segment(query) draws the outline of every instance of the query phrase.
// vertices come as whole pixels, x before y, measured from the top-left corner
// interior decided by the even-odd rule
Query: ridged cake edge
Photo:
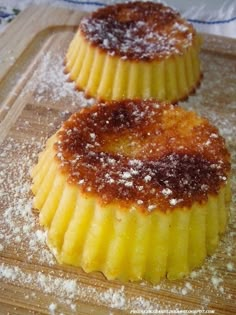
[[[48,140],[46,148],[40,155],[38,164],[34,168],[31,173],[33,180],[32,190],[35,195],[33,207],[40,211],[40,222],[48,231],[47,243],[57,258],[58,262],[82,267],[85,272],[100,271],[109,279],[117,279],[128,281],[148,280],[153,283],[157,283],[165,276],[170,279],[179,279],[185,276],[195,268],[200,267],[207,255],[212,255],[219,243],[220,235],[225,232],[228,220],[230,197],[230,178],[221,188],[217,196],[210,196],[205,204],[194,203],[191,208],[176,209],[165,213],[156,210],[148,214],[144,214],[132,208],[124,210],[115,204],[111,204],[104,206],[97,202],[96,199],[80,192],[78,186],[67,183],[66,175],[59,171],[57,162],[54,158],[53,145],[56,139],[55,135]]]
[[[168,101],[174,103],[187,98],[197,87],[200,83],[202,75],[200,66],[199,53],[201,42],[201,38],[198,34],[194,39],[192,47],[186,48],[182,54],[170,55],[170,57],[150,62],[141,61],[125,60],[120,57],[110,55],[103,51],[98,47],[94,47],[90,42],[85,39],[79,29],[69,47],[65,60],[65,72],[69,74],[69,79],[75,82],[76,89],[84,91],[87,97],[94,97],[100,100],[119,100],[129,98],[138,98],[145,99],[152,98],[161,101]]]

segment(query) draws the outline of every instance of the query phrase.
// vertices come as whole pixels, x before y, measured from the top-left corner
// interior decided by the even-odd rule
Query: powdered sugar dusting
[[[60,167],[68,176],[68,181],[79,185],[82,191],[90,192],[105,204],[116,201],[128,208],[135,203],[144,211],[158,209],[164,212],[177,207],[191,207],[194,202],[204,202],[209,194],[216,194],[227,179],[230,168],[229,155],[223,139],[219,136],[209,139],[210,134],[218,135],[218,131],[205,120],[177,106],[173,107],[167,104],[161,104],[158,108],[154,107],[152,101],[125,100],[118,103],[112,102],[85,109],[81,112],[73,114],[63,125],[58,134],[54,148]],[[129,163],[129,158],[139,160],[142,164],[133,165]],[[183,128],[186,128],[186,121],[189,121],[189,129],[183,135]],[[110,164],[110,159],[115,159],[116,163]],[[136,203],[142,199],[142,203]],[[194,129],[195,124],[199,127]]]
[[[43,262],[52,265],[54,261],[53,257],[49,250],[44,246],[46,238],[46,234],[38,226],[35,216],[32,212],[32,199],[29,193],[30,189],[29,171],[32,165],[32,158],[36,158],[34,152],[31,157],[28,154],[33,151],[37,152],[42,145],[41,142],[33,141],[35,142],[15,143],[12,138],[10,138],[4,148],[4,151],[0,154],[1,162],[0,171],[1,177],[6,179],[3,183],[0,190],[1,200],[4,207],[4,212],[1,218],[0,216],[1,234],[1,239],[4,244],[4,247],[13,246],[17,249],[16,257],[20,256],[20,255],[26,243],[29,249],[27,257],[27,261],[31,261],[35,253],[36,253],[40,250],[39,262]],[[21,153],[22,151],[26,153],[22,158]],[[18,155],[19,159],[15,159]],[[7,160],[4,159],[7,155]],[[14,177],[14,180],[9,179]],[[8,162],[10,159],[11,163]]]
[[[13,266],[3,260],[0,264],[0,280],[6,282],[25,287],[31,290],[39,290],[45,294],[50,295],[56,295],[57,303],[51,302],[48,306],[49,314],[56,314],[61,304],[66,304],[70,312],[76,314],[77,310],[76,301],[77,299],[94,303],[102,304],[115,309],[133,309],[135,305],[135,300],[128,297],[124,285],[115,289],[107,289],[101,290],[86,284],[80,282],[78,276],[72,278],[55,275],[53,273],[48,274],[42,271],[30,271],[24,268],[23,262],[30,263],[35,263],[39,266],[54,266],[56,262],[45,243],[46,235],[38,225],[38,216],[32,210],[32,199],[30,191],[30,184],[29,171],[35,162],[36,152],[40,151],[44,140],[37,141],[33,138],[20,142],[17,141],[12,138],[8,138],[6,143],[2,144],[0,158],[1,162],[0,167],[1,178],[6,179],[0,189],[2,214],[0,218],[1,231],[0,235],[1,247],[2,251],[11,251],[19,261],[18,266]],[[156,302],[149,302],[154,308]],[[29,295],[25,294],[25,299],[29,299]]]
[[[235,140],[236,136],[235,109],[235,88],[236,72],[232,70],[232,60],[206,54],[202,55],[204,76],[201,86],[195,95],[190,97],[183,105],[189,107],[206,116],[219,127],[220,132],[226,139],[232,153],[232,163],[233,173],[232,182],[233,192],[230,224],[227,232],[214,255],[206,261],[201,269],[193,271],[189,277],[181,281],[163,281],[156,286],[145,283],[131,284],[107,281],[100,275],[95,274],[87,275],[80,270],[66,268],[57,265],[55,260],[45,243],[45,234],[38,223],[38,215],[32,211],[32,196],[30,192],[30,184],[29,170],[36,161],[38,153],[42,148],[47,136],[55,129],[54,120],[50,120],[49,125],[45,128],[45,122],[52,113],[47,108],[50,104],[61,109],[63,116],[55,112],[61,120],[68,116],[69,112],[77,109],[77,103],[86,101],[81,94],[75,91],[72,83],[66,83],[65,92],[61,91],[66,78],[62,71],[63,55],[48,52],[44,56],[40,65],[33,77],[26,87],[25,92],[32,91],[35,97],[35,104],[39,106],[34,109],[35,116],[41,105],[44,110],[39,120],[40,127],[47,129],[42,138],[37,128],[31,123],[25,123],[23,132],[17,125],[0,147],[0,206],[1,210],[0,219],[0,269],[1,293],[4,293],[3,288],[6,283],[18,287],[23,287],[26,293],[22,295],[23,302],[36,299],[38,295],[45,298],[45,308],[41,313],[70,314],[77,314],[81,308],[81,303],[90,303],[105,309],[110,308],[111,312],[118,310],[129,312],[133,310],[139,312],[143,311],[168,310],[194,309],[196,304],[200,310],[209,309],[214,310],[218,306],[221,311],[222,304],[233,308],[235,304],[234,292],[228,284],[232,285],[236,268],[235,258],[236,244],[236,217],[235,213],[236,193],[236,180],[235,176],[236,166]],[[130,164],[134,169],[142,166],[141,160],[131,159]],[[171,195],[170,190],[163,190],[163,195]],[[115,164],[114,159],[108,159],[111,165]],[[31,135],[37,130],[37,138]],[[129,177],[128,173],[124,172],[123,177]],[[9,259],[15,255],[16,261]],[[63,98],[64,107],[60,104]],[[73,106],[67,107],[70,102]],[[138,200],[141,205],[143,200]]]
[[[195,111],[201,115],[206,117],[219,129],[221,134],[227,139],[228,143],[232,142],[236,134],[236,92],[235,88],[236,82],[236,73],[235,69],[236,65],[223,58],[209,54],[202,54],[201,57],[203,72],[204,75],[200,86],[192,96],[186,101],[179,104],[188,109]],[[213,133],[212,138],[217,137]]]
[[[111,55],[118,55],[125,59],[135,59],[148,60],[168,57],[172,54],[181,54],[184,49],[192,45],[195,32],[191,24],[181,18],[178,13],[171,8],[158,3],[138,1],[134,3],[119,4],[114,7],[110,6],[103,8],[92,14],[92,17],[86,17],[81,21],[80,28],[85,37],[92,43],[105,50]]]
[[[89,106],[94,103],[94,99],[89,99],[85,98],[84,93],[75,90],[74,84],[68,81],[67,75],[63,73],[64,68],[63,65],[64,56],[59,54],[55,54],[52,52],[48,51],[42,58],[40,65],[35,72],[32,78],[28,82],[23,93],[23,95],[30,92],[34,92],[34,99],[36,103],[40,104],[49,102],[51,105],[60,103],[64,104],[65,109],[67,105],[70,110],[77,110],[83,107]]]

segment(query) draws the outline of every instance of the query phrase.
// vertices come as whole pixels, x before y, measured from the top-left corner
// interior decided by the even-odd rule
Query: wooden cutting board
[[[225,137],[232,155],[233,171],[233,200],[229,228],[214,256],[206,261],[202,269],[192,272],[191,276],[181,281],[162,281],[159,285],[153,286],[147,283],[123,283],[119,281],[108,281],[99,273],[86,274],[81,269],[58,265],[45,244],[45,234],[38,223],[38,214],[31,209],[32,196],[30,192],[30,183],[29,170],[36,161],[38,152],[42,149],[46,138],[56,131],[62,122],[72,113],[91,102],[86,100],[82,94],[74,90],[73,84],[66,81],[66,77],[63,73],[63,60],[65,52],[83,13],[66,9],[41,6],[28,8],[17,17],[0,37],[0,314],[142,314],[153,314],[179,313],[186,314],[191,311],[224,315],[236,314],[236,253],[235,249],[236,231],[236,182],[235,178],[236,158],[236,40],[204,35],[204,46],[201,54],[204,77],[200,87],[194,95],[180,105],[195,110],[199,113],[206,116],[219,127],[221,133]]]

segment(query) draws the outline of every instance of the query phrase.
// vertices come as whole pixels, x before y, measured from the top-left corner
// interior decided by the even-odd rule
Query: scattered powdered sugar
[[[187,109],[195,111],[199,114],[209,119],[219,130],[222,136],[230,143],[235,139],[236,131],[236,92],[235,88],[236,80],[236,72],[232,70],[232,65],[230,61],[210,54],[202,54],[201,58],[203,73],[203,78],[200,86],[190,98],[186,101],[178,103]],[[212,139],[218,135],[212,134]],[[211,79],[213,75],[215,79]]]
[[[0,155],[1,162],[0,169],[1,177],[5,179],[0,189],[1,201],[4,208],[4,212],[0,218],[1,231],[0,238],[6,248],[10,245],[15,246],[16,252],[16,258],[22,254],[20,250],[24,248],[26,243],[29,250],[26,260],[31,261],[35,253],[40,251],[39,262],[45,262],[51,266],[54,262],[53,257],[49,250],[45,247],[46,233],[41,230],[37,224],[35,215],[32,212],[32,197],[29,192],[30,188],[29,170],[30,170],[36,154],[30,152],[38,152],[42,146],[42,142],[32,141],[34,142],[16,143],[11,137]],[[24,151],[24,155],[20,154]],[[19,159],[15,159],[17,155]]]
[[[107,306],[111,308],[123,310],[128,309],[132,309],[136,310],[143,307],[145,305],[152,309],[157,309],[159,305],[158,299],[154,299],[150,300],[143,297],[130,297],[128,292],[123,285],[115,289],[110,288],[103,290],[96,288],[96,286],[87,285],[81,282],[77,279],[75,280],[67,279],[49,274],[46,275],[41,272],[32,271],[28,273],[17,266],[9,266],[1,262],[0,267],[0,279],[8,283],[13,283],[17,285],[21,285],[32,290],[38,289],[48,295],[55,295],[58,299],[58,305],[54,302],[49,304],[48,309],[52,315],[59,308],[59,304],[64,302],[68,307],[69,311],[72,313],[76,313],[77,307],[73,301],[79,300]],[[29,299],[28,295],[24,298]]]
[[[171,193],[172,195],[172,190],[168,188],[164,188],[163,190],[162,188],[162,194],[166,196],[170,195]]]
[[[178,200],[173,198],[174,199],[170,199],[170,201],[169,201],[171,205],[176,205],[178,202]]]
[[[30,182],[29,170],[36,161],[38,153],[42,148],[46,138],[34,138],[30,135],[31,131],[31,125],[27,123],[23,126],[27,132],[24,140],[8,137],[0,147],[0,205],[1,209],[0,222],[0,278],[2,283],[8,283],[20,287],[29,288],[24,296],[25,300],[34,299],[39,292],[51,299],[49,303],[45,301],[46,312],[53,314],[62,314],[61,309],[66,310],[68,314],[76,314],[79,309],[80,301],[124,311],[134,310],[138,312],[145,311],[153,312],[160,309],[182,309],[184,301],[197,298],[201,310],[208,307],[235,300],[228,286],[227,279],[234,276],[235,268],[235,251],[236,223],[235,208],[236,196],[235,192],[236,186],[235,172],[236,168],[236,154],[232,150],[232,164],[233,174],[232,181],[233,191],[231,213],[231,219],[227,233],[223,238],[216,252],[212,257],[208,258],[201,269],[194,270],[186,280],[174,282],[165,280],[155,286],[145,283],[133,284],[130,291],[131,284],[122,285],[118,282],[112,282],[113,289],[109,287],[109,282],[100,276],[94,282],[93,286],[86,283],[84,274],[81,270],[76,273],[67,272],[62,266],[58,272],[55,259],[45,243],[46,234],[38,224],[38,215],[32,211],[32,196],[30,192]],[[231,149],[236,137],[235,111],[236,103],[232,101],[232,96],[235,91],[235,73],[229,71],[230,64],[224,63],[224,59],[216,58],[211,63],[212,55],[203,55],[204,77],[200,89],[182,105],[193,109],[207,117],[217,126]],[[43,57],[40,65],[22,93],[33,91],[36,104],[51,102],[55,105],[61,102],[69,103],[75,108],[89,105],[81,93],[75,92],[73,84],[65,82],[66,77],[62,72],[63,57],[48,52]],[[226,107],[219,111],[213,110],[216,98],[230,100]],[[129,163],[134,169],[143,167],[141,161],[133,159]],[[130,180],[132,174],[126,171],[121,174],[121,179]],[[17,266],[11,264],[9,257],[15,255],[17,262]],[[223,91],[220,87],[225,76],[228,80]],[[162,195],[171,195],[171,189],[164,189]],[[171,293],[173,299],[166,302],[165,296]],[[27,265],[40,267],[38,271],[34,268],[24,268]],[[109,164],[115,164],[115,160],[110,159]],[[65,115],[69,108],[64,107]],[[93,133],[89,136],[95,141]],[[214,72],[214,80],[210,79]],[[45,107],[45,115],[49,114]],[[224,73],[231,73],[230,77]],[[137,202],[142,204],[142,199]],[[203,284],[207,283],[207,289]],[[47,269],[51,268],[48,274]]]
[[[94,103],[94,99],[86,99],[83,92],[75,91],[75,87],[74,83],[68,81],[68,76],[63,72],[64,68],[63,63],[63,59],[64,57],[60,54],[54,54],[53,52],[49,51],[42,57],[40,65],[36,70],[32,78],[28,82],[23,93],[25,94],[34,91],[34,98],[35,102],[41,104],[45,102],[50,102],[50,104],[54,104],[63,103],[69,107],[80,108],[90,105]]]
[[[218,288],[219,286],[223,281],[223,279],[217,276],[212,276],[211,279],[212,285],[213,283],[214,288]]]
[[[186,48],[192,44],[195,33],[191,24],[181,18],[176,11],[159,3],[143,2],[139,2],[134,5],[131,3],[118,4],[117,7],[106,7],[95,13],[91,16],[83,18],[80,25],[82,32],[86,37],[90,41],[101,48],[106,50],[111,55],[117,54],[123,59],[139,59],[146,60],[164,58],[172,54],[180,54]],[[106,14],[107,18],[103,18]]]
[[[0,175],[5,179],[0,191],[3,204],[3,212],[0,222],[2,228],[0,236],[2,250],[16,247],[15,255],[20,261],[35,262],[44,266],[56,264],[55,260],[45,244],[46,235],[38,225],[38,216],[33,213],[31,208],[32,204],[31,194],[29,193],[30,185],[29,171],[36,158],[37,152],[41,150],[43,141],[37,141],[33,139],[21,143],[9,137],[0,155],[1,163]],[[106,285],[103,289],[81,282],[79,274],[75,278],[71,275],[64,276],[53,272],[49,274],[42,271],[26,271],[22,265],[15,266],[3,261],[0,265],[0,277],[1,281],[29,288],[32,292],[31,299],[36,289],[49,296],[53,295],[55,300],[48,305],[49,314],[58,314],[61,305],[64,305],[70,314],[76,313],[78,309],[75,302],[79,300],[121,310],[134,310],[138,312],[143,310],[154,311],[160,309],[181,309],[181,303],[170,304],[160,300],[157,293],[153,299],[142,296],[140,291],[137,297],[129,293],[129,286],[123,285],[118,285],[113,289]],[[192,272],[189,279],[178,282],[163,281],[158,286],[152,286],[146,283],[141,283],[140,286],[146,290],[153,290],[153,292],[170,292],[177,298],[190,297],[198,295],[201,302],[201,307],[208,307],[212,300],[212,292],[219,299],[232,299],[231,294],[227,293],[224,277],[227,270],[232,272],[234,268],[231,257],[235,249],[234,235],[231,230],[224,238],[217,253],[222,252],[226,249],[230,261],[224,260],[224,268],[216,267],[217,254],[208,259],[203,268]],[[202,278],[208,280],[208,288],[210,295],[202,286]],[[128,173],[123,173],[123,177],[129,177]],[[25,299],[29,299],[29,295],[25,295]],[[7,155],[8,161],[4,160]],[[139,285],[135,285],[137,289]]]
[[[57,304],[51,303],[49,306],[49,310],[51,315],[55,315],[55,311],[57,308]]]
[[[52,254],[49,250],[45,243],[46,234],[38,224],[38,215],[32,211],[32,196],[30,192],[30,187],[31,183],[29,173],[32,166],[35,162],[39,151],[41,151],[45,139],[41,138],[37,140],[28,133],[28,137],[23,140],[18,140],[8,137],[5,142],[1,145],[0,162],[0,175],[4,180],[0,186],[1,204],[1,210],[0,223],[1,229],[0,236],[1,248],[3,255],[0,262],[0,278],[3,283],[9,283],[24,288],[25,292],[24,300],[35,299],[38,291],[48,296],[45,302],[45,306],[50,314],[59,314],[61,307],[67,310],[68,314],[76,314],[78,309],[77,300],[96,305],[103,305],[110,308],[125,310],[138,310],[146,307],[153,310],[159,307],[158,297],[154,298],[147,298],[139,296],[133,296],[129,293],[129,289],[122,285],[117,284],[115,288],[110,288],[106,284],[106,280],[100,280],[101,284],[93,286],[87,284],[80,280],[81,271],[76,275],[58,272],[59,274],[52,268],[49,273],[45,271],[45,266],[55,266],[56,262]],[[17,265],[12,265],[12,261],[4,258],[8,251],[17,261]],[[25,264],[34,265],[38,268],[29,269],[25,268]],[[47,301],[51,301],[47,306]],[[15,128],[20,131],[20,128]]]
[[[229,263],[228,262],[226,266],[228,271],[232,272],[234,269],[234,264],[230,262]]]
[[[115,290],[111,288],[106,291],[103,293],[102,293],[100,297],[102,301],[109,301],[110,303],[109,307],[116,308],[120,309],[125,308],[126,302],[126,298],[124,290],[124,286],[122,286],[119,290]]]

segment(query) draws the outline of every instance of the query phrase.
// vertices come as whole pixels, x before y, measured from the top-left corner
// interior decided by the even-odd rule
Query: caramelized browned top
[[[195,113],[186,111],[180,107],[166,104],[161,105],[153,101],[126,100],[119,102],[102,103],[74,114],[66,121],[57,135],[58,141],[54,146],[56,151],[56,156],[61,168],[68,176],[68,181],[78,185],[82,191],[96,196],[103,203],[117,202],[126,207],[134,205],[143,210],[150,211],[157,208],[163,211],[185,206],[189,207],[196,201],[201,203],[207,200],[209,194],[216,194],[225,181],[230,170],[229,154],[225,146],[224,140],[218,133],[217,129],[209,124],[208,120],[198,117]]]
[[[83,35],[93,44],[108,52],[109,54],[121,56],[124,59],[152,60],[169,56],[173,54],[180,54],[183,50],[192,45],[193,39],[196,33],[192,25],[180,17],[178,13],[169,7],[164,6],[163,4],[151,2],[143,2],[138,2],[124,3],[106,7],[98,10],[88,17],[83,18],[80,25],[80,29]]]

